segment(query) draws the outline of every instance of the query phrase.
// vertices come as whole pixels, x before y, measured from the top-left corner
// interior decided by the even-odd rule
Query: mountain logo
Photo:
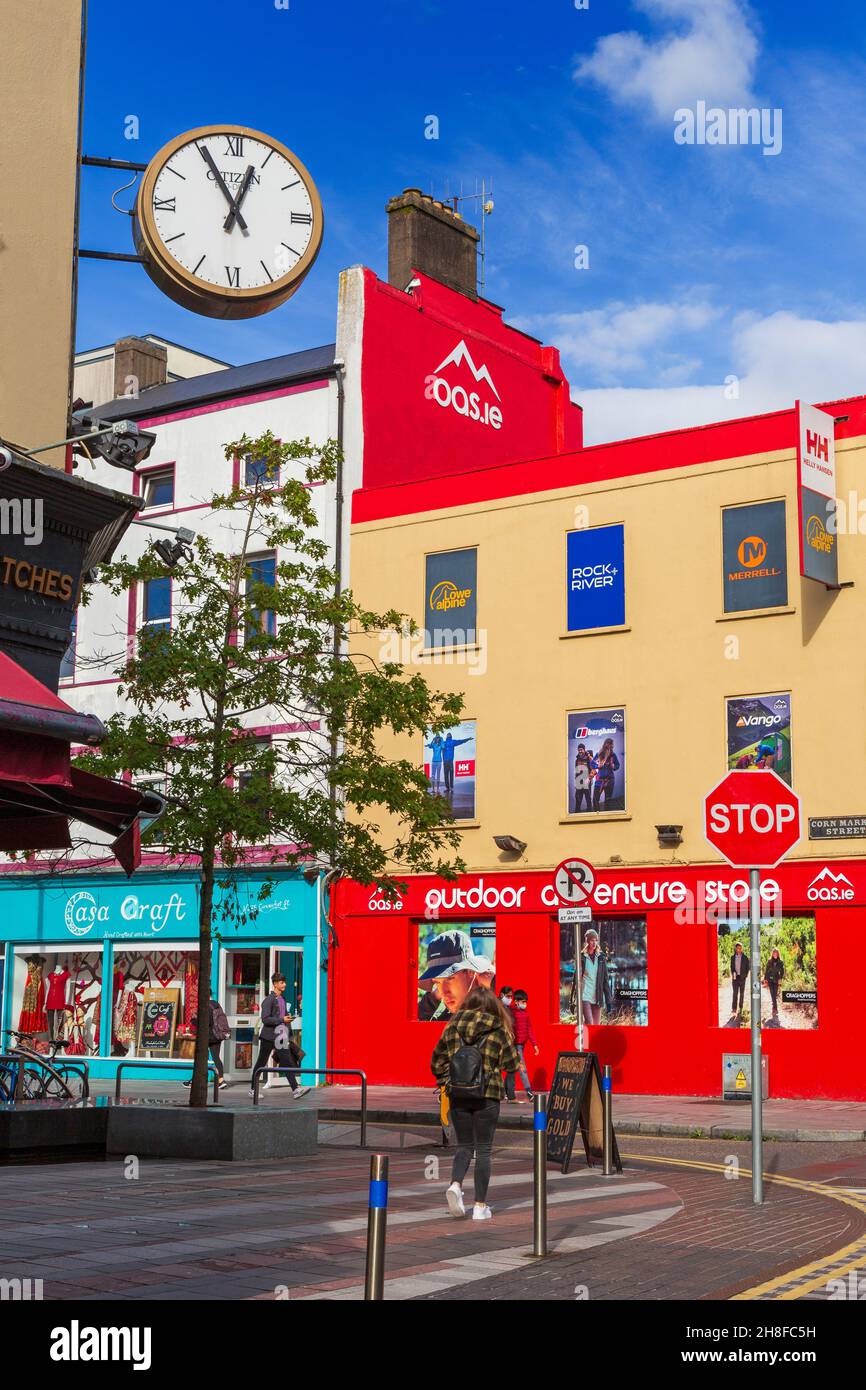
[[[502,427],[503,419],[501,407],[488,401],[483,401],[479,392],[466,390],[462,385],[452,385],[441,373],[449,367],[466,366],[477,384],[486,386],[498,402],[502,400],[485,363],[477,367],[465,340],[461,339],[430,375],[425,378],[425,397],[436,401],[441,407],[453,409],[457,414],[497,430]]]
[[[844,873],[834,873],[828,866],[813,878],[807,889],[807,896],[810,901],[830,902],[853,901],[855,894],[853,886]]]

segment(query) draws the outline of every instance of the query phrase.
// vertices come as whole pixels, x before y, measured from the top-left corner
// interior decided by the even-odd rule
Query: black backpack
[[[464,1044],[455,1053],[450,1062],[446,1091],[452,1099],[484,1099],[484,1070],[482,1052],[476,1045]]]

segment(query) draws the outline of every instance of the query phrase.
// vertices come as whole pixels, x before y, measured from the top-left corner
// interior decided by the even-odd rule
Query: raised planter
[[[242,1108],[216,1107],[197,1109],[181,1106],[148,1107],[132,1105],[109,1107],[106,1146],[108,1154],[133,1154],[139,1157],[228,1160],[267,1159],[314,1155],[317,1151],[317,1113],[312,1110],[284,1110],[246,1107]]]
[[[0,1109],[0,1156],[12,1159],[54,1151],[58,1156],[91,1153],[100,1158],[105,1151],[108,1111],[105,1107],[84,1107],[42,1106],[26,1103]]]

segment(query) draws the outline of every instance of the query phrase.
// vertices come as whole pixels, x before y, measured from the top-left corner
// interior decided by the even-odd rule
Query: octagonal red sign
[[[729,772],[707,796],[704,803],[704,832],[706,840],[735,868],[771,868],[776,866],[794,846],[802,835],[800,797],[772,770],[750,770]]]

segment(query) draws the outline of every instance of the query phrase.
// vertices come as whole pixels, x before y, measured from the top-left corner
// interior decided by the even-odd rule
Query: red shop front
[[[576,1048],[576,1018],[585,985],[584,956],[592,929],[599,935],[594,950],[604,956],[609,991],[598,1024],[584,1029],[585,1044],[613,1067],[615,1088],[626,1094],[720,1095],[724,1054],[749,1052],[750,980],[737,982],[742,1008],[734,1008],[733,961],[738,941],[748,955],[748,877],[722,864],[664,869],[621,868],[596,871],[591,923],[578,928],[560,925],[552,872],[468,874],[451,883],[431,877],[416,877],[395,903],[355,883],[339,884],[334,917],[338,940],[330,959],[330,1062],[337,1067],[363,1067],[371,1084],[430,1086],[429,1056],[448,1014],[448,1003],[432,989],[438,959],[462,949],[480,976],[527,992],[539,1055],[526,1048],[530,1078],[536,1089],[548,1088],[557,1052]],[[866,860],[791,861],[762,875],[761,974],[775,980],[762,985],[762,1031],[772,1097],[866,1100],[866,1068],[856,1030],[864,1013],[863,913],[866,902]]]

